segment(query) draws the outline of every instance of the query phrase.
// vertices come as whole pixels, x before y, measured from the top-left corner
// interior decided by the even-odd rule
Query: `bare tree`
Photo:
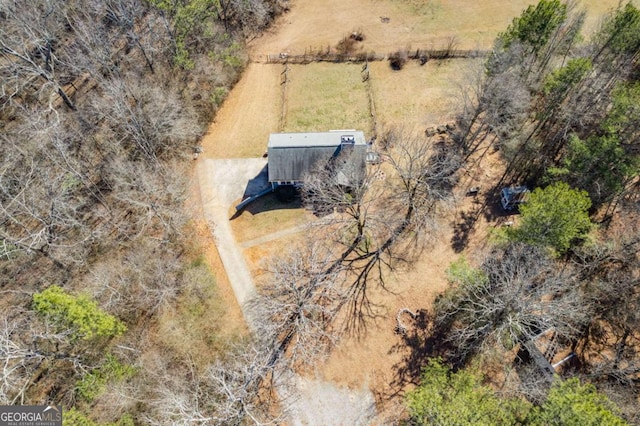
[[[640,247],[640,235],[633,225],[624,228],[624,234],[611,239],[611,244],[600,244],[586,247],[576,254],[575,261],[579,265],[581,278],[585,290],[590,322],[585,334],[581,338],[577,346],[576,351],[586,363],[584,372],[590,380],[610,390],[621,398],[637,396],[638,388],[636,378],[640,370],[637,353],[637,348],[640,343],[640,315],[637,308],[640,296],[640,281],[637,275],[640,262],[638,255]]]
[[[334,343],[337,338],[337,331],[333,329],[333,321],[338,310],[338,306],[343,297],[341,268],[332,267],[333,258],[332,253],[328,252],[320,244],[310,244],[278,259],[274,259],[270,268],[272,278],[269,284],[257,299],[252,301],[250,310],[257,326],[256,333],[267,345],[271,345],[274,361],[284,355],[290,364],[311,364],[326,353],[326,349]]]
[[[68,79],[66,58],[59,56],[55,47],[59,41],[59,36],[63,22],[60,9],[55,2],[34,1],[26,3],[4,2],[0,5],[3,16],[3,22],[0,26],[0,74],[2,78],[1,94],[9,101],[17,97],[33,94],[44,97],[44,103],[53,109],[55,100],[52,95],[57,94],[71,110],[76,110],[76,105],[66,93],[62,79]]]
[[[9,255],[13,252],[37,253],[50,257],[58,262],[65,263],[73,261],[82,262],[83,253],[92,237],[91,230],[85,225],[81,212],[90,195],[84,192],[82,173],[75,168],[73,159],[66,156],[67,151],[63,133],[58,120],[51,122],[49,114],[41,114],[37,111],[32,111],[30,121],[2,135],[3,163],[0,167],[0,220],[0,235],[4,248],[3,255]]]
[[[347,328],[354,330],[364,327],[368,318],[376,315],[375,307],[371,304],[367,290],[373,286],[385,287],[384,277],[387,272],[400,264],[411,261],[411,255],[417,253],[429,239],[426,231],[435,229],[438,209],[447,204],[460,162],[456,148],[446,143],[436,145],[422,136],[396,130],[385,135],[389,169],[345,170],[342,165],[352,160],[338,158],[338,168],[321,165],[307,177],[303,190],[303,199],[307,204],[320,206],[328,212],[335,211],[325,222],[323,229],[324,239],[334,247],[341,247],[333,262],[324,270],[331,275],[338,271],[345,274],[345,290],[341,305],[348,310]],[[349,177],[347,181],[355,183],[345,187],[345,176]],[[387,176],[382,180],[378,178],[382,175]]]
[[[116,78],[102,82],[103,97],[94,99],[93,106],[96,116],[105,120],[106,130],[113,133],[113,138],[121,144],[124,150],[136,159],[143,158],[154,163],[161,157],[175,157],[189,153],[187,148],[193,145],[195,139],[199,134],[199,130],[194,124],[194,116],[192,111],[182,108],[179,98],[175,90],[168,87],[162,88],[138,81]]]
[[[34,351],[22,337],[28,327],[16,317],[6,313],[0,320],[0,363],[2,367],[0,374],[0,403],[5,404],[23,404],[26,399],[26,391],[32,383],[32,376],[40,362],[44,360],[43,356]]]
[[[441,331],[456,348],[457,356],[465,360],[470,354],[497,346],[508,351],[518,343],[527,342],[543,331],[553,329],[564,342],[575,341],[583,331],[588,319],[588,314],[582,307],[583,301],[575,278],[557,270],[552,260],[542,250],[521,244],[515,244],[491,252],[484,260],[479,270],[469,270],[458,274],[454,279],[456,286],[446,292],[436,301],[436,329]]]
[[[198,371],[195,365],[189,362],[173,367],[170,372],[166,369],[165,360],[157,359],[155,364],[149,363],[145,372],[146,381],[158,384],[148,401],[148,407],[142,416],[145,423],[154,425],[177,424],[250,425],[281,424],[281,418],[276,414],[273,387],[278,379],[275,375],[276,366],[270,361],[270,351],[255,340],[245,342],[229,349],[228,353],[204,371]],[[175,374],[175,368],[179,368],[180,374]]]

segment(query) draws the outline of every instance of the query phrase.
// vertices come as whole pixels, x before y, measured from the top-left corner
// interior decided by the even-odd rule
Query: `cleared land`
[[[454,38],[461,49],[487,49],[491,47],[497,33],[504,30],[516,15],[528,6],[538,2],[529,0],[478,0],[474,1],[462,0],[312,0],[308,1],[294,1],[290,12],[281,17],[268,33],[251,44],[253,60],[264,60],[265,55],[286,52],[293,54],[301,54],[307,49],[324,49],[328,46],[335,46],[340,39],[354,30],[361,30],[366,36],[362,50],[385,54],[401,48],[440,48]],[[617,1],[584,0],[581,5],[589,12],[585,27],[587,33],[597,25],[601,16],[618,5]]]
[[[261,62],[267,54],[283,52],[302,53],[307,49],[327,49],[355,29],[366,35],[362,50],[386,54],[399,49],[441,47],[454,36],[461,49],[489,48],[498,32],[504,30],[514,17],[534,1],[514,0],[440,1],[400,0],[297,0],[270,32],[252,42],[252,60]],[[258,157],[265,151],[269,133],[279,131],[320,131],[336,128],[357,128],[369,133],[371,124],[367,85],[362,80],[361,65],[327,63],[290,66],[283,106],[282,77],[285,66],[254,63],[248,69],[223,106],[203,143],[206,157],[215,158]],[[446,285],[445,269],[464,247],[477,248],[486,243],[486,230],[499,225],[501,218],[484,216],[489,209],[481,195],[478,199],[470,198],[461,199],[456,210],[447,213],[436,243],[432,249],[425,252],[411,270],[398,271],[388,283],[393,293],[374,291],[371,295],[374,302],[384,307],[377,322],[372,324],[367,335],[344,339],[323,365],[308,374],[359,390],[364,385],[378,391],[377,402],[384,403],[397,397],[418,373],[410,361],[419,357],[394,330],[398,310],[405,307],[414,310],[431,306],[433,299]],[[429,61],[423,66],[411,61],[400,71],[392,71],[387,61],[370,63],[370,83],[376,108],[378,125],[428,126],[449,121],[454,117],[459,92],[458,84],[463,83],[474,60]],[[295,205],[284,205],[268,197],[253,205],[230,223],[239,244],[250,243],[243,252],[258,286],[269,282],[264,269],[265,259],[292,246],[296,239],[309,238],[308,234],[289,234],[282,238],[261,243],[251,243],[285,229],[295,228],[313,217]],[[466,188],[494,180],[491,159],[484,158],[484,166],[464,175],[459,190],[462,195]],[[588,10],[587,31],[595,27],[603,13],[617,5],[617,1],[587,0],[582,5]],[[473,233],[465,234],[464,222],[475,216],[477,220]],[[389,17],[388,23],[382,22],[381,17]]]
[[[285,99],[286,117],[283,131],[292,132],[317,131],[326,131],[334,129],[355,129],[362,130],[368,135],[371,130],[371,120],[366,87],[361,75],[361,65],[353,64],[312,63],[314,64],[289,66],[286,101]]]
[[[425,127],[445,123],[454,119],[456,103],[460,100],[460,87],[464,85],[466,77],[478,60],[454,59],[443,61],[430,61],[423,65],[415,61],[408,62],[403,69],[398,71],[392,70],[387,62],[375,62],[370,64],[370,76],[378,125],[383,127],[401,125],[410,128],[417,126]]]

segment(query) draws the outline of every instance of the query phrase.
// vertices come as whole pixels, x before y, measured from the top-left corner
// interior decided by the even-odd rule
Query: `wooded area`
[[[268,266],[269,282],[246,310],[259,324],[250,336],[223,336],[225,306],[189,304],[215,297],[215,280],[193,242],[194,222],[185,211],[190,161],[209,122],[246,65],[245,42],[263,30],[287,5],[277,0],[101,0],[0,2],[0,365],[0,404],[64,404],[68,424],[254,424],[282,421],[286,404],[276,392],[291,371],[317,363],[346,335],[364,335],[383,310],[369,295],[386,290],[389,276],[431,248],[453,205],[463,169],[470,163],[497,151],[503,172],[492,192],[514,183],[534,188],[514,225],[497,230],[486,253],[470,253],[448,266],[449,288],[418,313],[405,309],[420,326],[409,331],[397,321],[403,344],[416,353],[409,380],[416,388],[406,394],[404,419],[411,424],[563,424],[588,421],[598,424],[638,423],[639,368],[640,200],[640,10],[629,2],[611,13],[593,36],[580,36],[585,14],[572,3],[544,0],[524,11],[496,40],[495,48],[463,91],[457,123],[442,138],[397,128],[376,136],[382,162],[362,171],[348,169],[348,153],[334,160],[344,167],[317,166],[305,179],[301,203],[319,216],[303,244],[276,256]],[[203,336],[205,351],[197,352],[160,323],[162,313],[177,306],[194,317],[211,307],[212,324]],[[540,370],[528,348],[544,333],[552,333],[555,346],[572,354],[561,379]],[[495,378],[477,372],[495,364],[502,368]]]
[[[432,337],[451,345],[437,353],[457,368],[483,358],[504,363],[510,358],[509,352],[531,346],[541,334],[552,332],[559,347],[569,351],[573,361],[562,373],[593,384],[619,406],[613,410],[631,423],[638,423],[638,304],[640,232],[638,226],[639,202],[638,99],[640,44],[640,11],[630,3],[622,6],[605,18],[599,30],[585,41],[579,34],[585,15],[572,4],[553,0],[543,0],[523,12],[498,38],[493,52],[473,86],[467,92],[456,139],[466,159],[485,155],[489,149],[499,151],[506,168],[496,188],[516,183],[537,188],[520,210],[519,223],[498,233],[493,251],[484,255],[477,268],[463,262],[450,266],[451,287],[436,302],[430,332]],[[521,363],[519,354],[512,365],[519,378],[509,392],[544,407],[544,398],[556,391],[551,376]],[[560,417],[540,415],[542,424],[564,424],[582,420]],[[584,404],[593,410],[592,424],[612,424],[612,419],[597,418],[595,405]],[[501,423],[517,424],[516,418]]]
[[[0,304],[0,404],[64,404],[66,424],[140,423],[166,424],[187,419],[179,400],[180,389],[193,390],[194,364],[188,350],[179,351],[180,342],[157,335],[159,312],[191,295],[210,290],[214,278],[200,259],[192,238],[193,226],[184,207],[190,176],[190,160],[209,121],[246,64],[244,42],[266,26],[281,10],[277,1],[194,0],[174,1],[109,0],[37,1],[22,2],[2,1],[0,7],[0,257],[2,300]],[[211,358],[219,357],[227,343],[220,341],[210,345]],[[171,392],[172,404],[164,405],[165,392]]]

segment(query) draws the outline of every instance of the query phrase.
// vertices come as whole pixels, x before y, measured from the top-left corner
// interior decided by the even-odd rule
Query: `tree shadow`
[[[418,385],[421,379],[422,369],[426,363],[427,359],[435,357],[449,358],[452,348],[446,341],[444,333],[435,329],[432,315],[424,310],[419,310],[410,325],[404,333],[399,333],[400,340],[389,350],[389,354],[399,353],[403,354],[401,360],[392,366],[393,377],[387,386],[376,391],[376,398],[380,401],[389,401],[403,394],[407,385]]]
[[[303,207],[301,199],[297,197],[292,200],[283,201],[273,192],[269,192],[255,199],[241,209],[237,209],[229,220],[233,220],[239,217],[245,212],[251,215],[256,215],[270,211],[278,210],[299,209]]]
[[[466,249],[473,234],[477,222],[482,216],[489,223],[493,223],[505,225],[510,222],[509,217],[518,213],[517,209],[510,211],[505,211],[500,202],[500,193],[502,186],[498,187],[493,187],[486,192],[479,194],[476,192],[468,192],[466,196],[474,196],[473,206],[470,210],[461,212],[454,223],[453,228],[453,235],[451,239],[452,247],[457,254]]]
[[[481,212],[481,207],[475,207],[474,209],[468,212],[464,211],[461,212],[458,220],[454,224],[454,232],[451,241],[452,247],[456,253],[462,252],[468,245],[470,237],[473,232],[475,224],[480,216]]]

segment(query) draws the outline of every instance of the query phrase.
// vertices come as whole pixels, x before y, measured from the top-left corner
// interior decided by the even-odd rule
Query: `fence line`
[[[364,66],[363,66],[361,71],[362,79],[365,84],[368,99],[369,103],[369,109],[372,122],[371,121],[372,131],[372,138],[377,138],[378,125],[377,124],[377,118],[375,104],[375,100],[373,95],[373,91],[371,79],[369,69],[369,62],[365,62]]]
[[[289,67],[288,62],[284,62],[284,68],[281,74],[281,84],[282,88],[281,95],[281,112],[279,122],[279,130],[280,132],[284,131],[286,116],[287,89],[288,84],[289,80]]]
[[[306,64],[314,62],[333,62],[337,63],[346,62],[362,62],[381,61],[402,53],[409,59],[419,60],[424,63],[432,59],[436,60],[466,58],[474,58],[487,56],[490,52],[486,50],[435,49],[427,49],[403,50],[393,53],[385,55],[378,54],[374,52],[364,52],[353,54],[349,54],[332,51],[330,47],[325,50],[310,50],[301,55],[291,55],[284,53],[267,55],[267,63],[296,64]]]

